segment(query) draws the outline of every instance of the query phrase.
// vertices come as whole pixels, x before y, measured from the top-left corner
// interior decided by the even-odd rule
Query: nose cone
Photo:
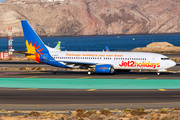
[[[176,64],[177,63],[171,60],[169,65],[171,66],[169,67],[174,67]]]

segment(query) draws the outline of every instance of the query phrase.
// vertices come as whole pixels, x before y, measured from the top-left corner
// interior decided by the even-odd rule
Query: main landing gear
[[[89,68],[88,71],[87,75],[88,73],[88,75],[92,75],[94,71],[92,68]]]
[[[88,71],[88,75],[91,75],[93,72],[92,71]]]
[[[160,72],[157,72],[158,77],[160,74]]]

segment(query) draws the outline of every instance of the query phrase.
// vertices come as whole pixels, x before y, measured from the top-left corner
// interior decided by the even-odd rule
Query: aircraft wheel
[[[90,71],[88,71],[88,75],[91,75],[93,73]]]
[[[112,75],[114,72],[114,68],[112,67],[110,71]]]
[[[157,72],[158,77],[160,74],[160,72]]]

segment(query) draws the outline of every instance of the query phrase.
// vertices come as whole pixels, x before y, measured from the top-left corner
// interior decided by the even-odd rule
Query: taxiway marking
[[[39,88],[30,88],[28,89],[16,89],[19,90],[35,90]]]
[[[81,79],[88,79],[92,77],[81,77],[83,78],[78,78]]]
[[[32,77],[23,77],[26,78],[38,78],[38,76],[34,76]]]
[[[148,77],[143,77],[145,78],[135,78],[138,79],[148,79]]]
[[[165,89],[159,89],[157,90],[164,91],[168,91]]]
[[[89,89],[86,91],[94,91],[98,89],[96,89]]]

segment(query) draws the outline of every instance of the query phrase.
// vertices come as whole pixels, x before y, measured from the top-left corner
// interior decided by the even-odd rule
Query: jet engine
[[[96,73],[113,73],[114,71],[114,69],[112,65],[107,64],[103,64],[101,65],[96,65],[95,70]]]

